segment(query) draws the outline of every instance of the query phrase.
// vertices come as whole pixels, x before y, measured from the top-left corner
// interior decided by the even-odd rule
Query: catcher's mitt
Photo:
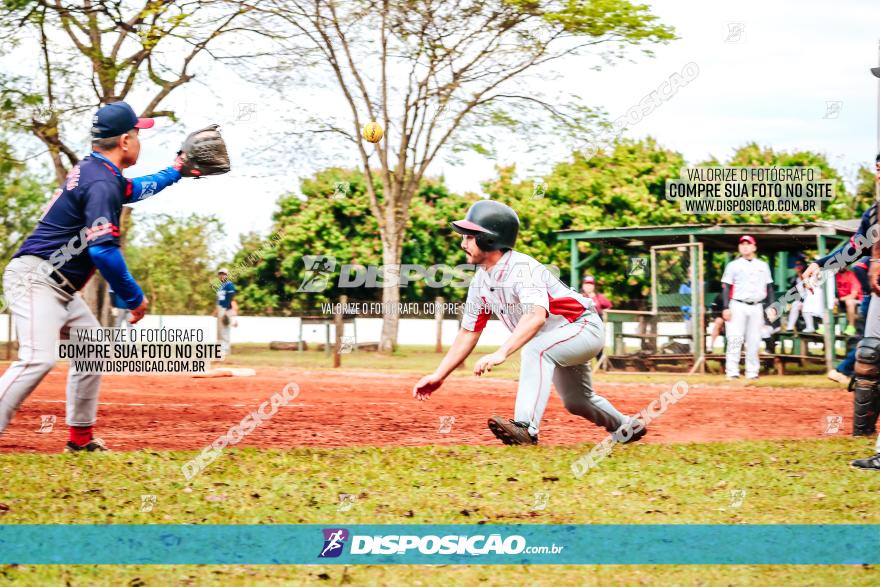
[[[227,173],[231,168],[228,154],[225,143],[219,131],[219,125],[212,124],[189,135],[184,142],[178,155],[184,155],[180,171],[182,177],[199,177]]]
[[[224,315],[221,320],[224,327],[225,326],[229,326],[231,322],[229,315],[225,314]]]

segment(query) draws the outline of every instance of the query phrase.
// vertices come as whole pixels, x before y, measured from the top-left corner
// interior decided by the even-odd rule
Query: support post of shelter
[[[579,258],[578,241],[575,237],[570,240],[570,285],[574,289],[578,290],[579,274]]]
[[[705,372],[705,319],[704,314],[705,308],[703,264],[703,244],[698,242],[694,235],[689,235],[690,251],[690,272],[691,292],[692,350],[694,357],[694,364],[689,373]]]
[[[833,277],[829,277],[823,285],[823,295],[824,299],[823,308],[823,332],[825,360],[826,364],[826,369],[830,371],[833,367],[833,363],[835,354],[835,325],[832,318],[831,309],[833,301]],[[824,235],[817,235],[817,248],[819,256],[822,257],[827,254],[827,243]]]
[[[785,251],[778,251],[776,257],[774,271],[774,278],[776,291],[784,291],[786,288],[788,273],[788,269],[787,265],[788,261],[788,253]]]

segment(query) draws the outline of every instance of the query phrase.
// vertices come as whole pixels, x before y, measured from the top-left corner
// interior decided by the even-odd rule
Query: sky
[[[655,137],[664,147],[681,152],[690,164],[714,157],[724,160],[738,147],[752,141],[779,150],[810,150],[823,153],[848,178],[859,166],[871,164],[878,150],[877,113],[878,80],[867,70],[878,63],[880,12],[870,0],[802,1],[745,0],[740,2],[659,0],[647,3],[662,22],[674,27],[679,39],[653,48],[653,58],[630,51],[631,60],[593,71],[586,67],[587,61],[568,60],[562,69],[563,76],[546,82],[550,93],[581,95],[588,105],[604,109],[612,121],[688,64],[697,64],[699,75],[625,133],[628,138]],[[186,181],[135,207],[137,219],[159,214],[215,214],[223,223],[227,234],[221,246],[229,254],[244,231],[268,232],[278,196],[298,189],[299,179],[322,167],[322,160],[295,139],[275,136],[280,115],[293,112],[317,115],[343,106],[334,100],[332,88],[303,88],[281,95],[261,89],[219,64],[199,83],[188,84],[175,91],[167,104],[179,112],[180,124],[161,119],[153,131],[144,131],[141,161],[127,172],[129,177],[150,173],[168,164],[186,133],[208,124],[219,123],[230,147],[234,170],[227,175]],[[459,166],[438,160],[428,173],[443,176],[454,193],[481,192],[481,183],[495,177],[497,165],[516,164],[521,178],[536,178],[569,154],[564,150],[527,155],[512,147],[497,162],[470,155]],[[358,164],[355,147],[338,143],[330,149],[335,162]],[[271,157],[257,152],[266,148]],[[138,109],[137,97],[130,101]]]

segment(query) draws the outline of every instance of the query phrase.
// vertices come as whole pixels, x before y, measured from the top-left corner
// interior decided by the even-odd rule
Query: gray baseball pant
[[[232,311],[219,306],[217,308],[217,334],[218,342],[221,346],[222,357],[225,358],[231,353],[231,326],[234,315],[230,313]],[[224,325],[224,317],[228,321]]]
[[[53,367],[56,361],[57,345],[60,339],[68,339],[70,328],[99,328],[100,324],[78,293],[71,295],[61,289],[54,281],[38,268],[44,261],[36,256],[24,256],[11,260],[4,273],[3,281],[6,300],[15,322],[19,343],[19,360],[12,363],[0,379],[0,434],[4,431],[20,406]],[[92,426],[96,420],[101,375],[78,373],[71,362],[67,380],[66,421],[69,426]]]
[[[538,433],[540,422],[549,399],[552,381],[563,401],[565,407],[570,413],[581,416],[611,432],[615,432],[622,425],[629,422],[629,418],[621,413],[605,398],[595,393],[593,389],[590,362],[604,347],[604,326],[597,312],[589,312],[570,323],[536,336],[522,348],[520,374],[514,419],[519,422],[529,423],[529,432],[534,435]]]

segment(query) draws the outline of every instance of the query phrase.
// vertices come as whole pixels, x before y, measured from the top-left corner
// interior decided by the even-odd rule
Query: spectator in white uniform
[[[722,303],[724,308],[722,315],[726,323],[725,328],[727,343],[725,371],[728,379],[737,379],[740,373],[739,368],[741,351],[744,343],[746,352],[745,365],[746,379],[754,380],[758,378],[760,369],[759,352],[762,328],[765,324],[764,305],[765,298],[770,305],[774,302],[773,282],[768,264],[756,257],[757,247],[756,241],[753,236],[745,235],[739,239],[738,249],[741,256],[726,265],[722,278]],[[772,305],[767,312],[774,312]],[[772,320],[776,316],[768,316]]]

